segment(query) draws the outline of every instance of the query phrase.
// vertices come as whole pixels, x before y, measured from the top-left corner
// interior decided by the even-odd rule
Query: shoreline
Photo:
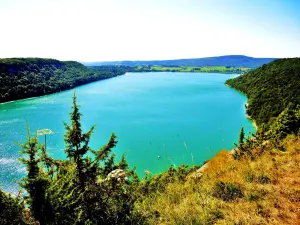
[[[242,75],[240,74],[235,72],[231,72],[217,71],[193,71],[195,72],[189,71],[183,71],[177,70],[179,71],[174,71],[158,70],[151,70],[153,71],[149,70],[151,71],[132,71],[135,72],[139,72],[137,73],[142,72],[169,72],[173,73],[177,72],[182,73],[180,72],[185,73],[212,73],[227,74],[235,74]]]
[[[16,102],[27,100],[33,99],[45,96],[48,96],[54,94],[60,93],[61,92],[57,92],[49,94],[33,97],[31,97],[20,99],[14,100],[0,103],[0,107],[2,105],[11,103]],[[70,88],[69,90],[71,90]]]
[[[4,102],[0,102],[0,106],[2,105],[11,103],[16,102],[22,101],[29,100],[42,97],[47,96],[49,96],[63,92],[72,90],[78,87],[85,86],[83,85],[88,85],[92,83],[100,81],[114,78],[119,76],[126,75],[126,74],[127,73],[129,73],[131,72],[127,72],[125,73],[123,74],[117,75],[109,78],[105,78],[103,79],[97,80],[84,84],[73,87],[69,89],[64,90],[57,92],[50,93],[38,96],[33,97],[23,98],[15,100],[8,101]]]
[[[246,114],[246,117],[250,120],[251,120],[253,126],[254,126],[256,132],[258,129],[258,127],[255,120],[253,118],[252,119],[250,115]],[[248,105],[248,103],[245,104]]]
[[[246,113],[246,117],[250,120],[251,120],[253,126],[254,126],[256,132],[258,129],[258,127],[255,120],[249,115]],[[247,97],[247,102],[245,104],[246,110],[248,107],[248,96],[244,93],[236,89],[225,83],[226,86],[231,88],[237,91]]]
[[[118,75],[108,78],[98,80],[94,81],[88,83],[73,87],[72,88],[57,92],[55,92],[43,95],[33,97],[23,98],[15,100],[8,101],[2,102],[0,102],[0,106],[2,105],[11,103],[16,102],[27,100],[33,99],[45,96],[49,96],[55,94],[56,94],[67,91],[74,89],[78,87],[86,85],[103,80],[111,79],[119,76],[131,74],[129,73],[135,73],[135,72],[139,73],[139,71],[133,71],[131,72],[126,72],[123,74]],[[143,72],[172,72],[170,71],[140,71]],[[202,72],[205,73],[221,73],[223,72]],[[203,73],[201,72],[186,72],[189,73]],[[233,74],[235,73],[222,73],[224,74]],[[230,87],[229,85],[225,84],[226,86]],[[179,72],[181,71],[177,71],[175,72]]]

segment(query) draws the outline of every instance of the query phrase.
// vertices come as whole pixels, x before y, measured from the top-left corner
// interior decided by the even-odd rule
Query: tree
[[[291,105],[291,104],[285,109],[284,109],[272,124],[270,128],[273,136],[273,138],[281,140],[287,136],[289,134],[295,133],[295,134],[299,131],[300,127],[300,105],[297,105],[294,110]]]
[[[31,138],[30,130],[27,126],[28,135],[27,140],[24,144],[20,144],[21,149],[21,154],[25,155],[25,157],[19,159],[26,166],[27,172],[27,177],[22,179],[21,185],[27,192],[29,195],[26,199],[30,207],[31,212],[36,220],[42,225],[46,224],[47,218],[52,218],[51,207],[47,201],[46,194],[46,190],[49,184],[49,181],[45,175],[42,168],[39,166],[42,161],[40,157],[39,158],[39,153],[43,147],[43,145],[39,144],[37,134]]]
[[[244,127],[242,127],[240,131],[238,142],[238,144],[234,143],[237,148],[235,150],[233,156],[236,159],[240,159],[240,158],[242,154],[244,149],[243,148],[244,140],[245,136],[244,131]]]
[[[82,114],[79,111],[79,107],[76,101],[76,92],[74,92],[73,101],[72,111],[70,114],[71,124],[64,123],[66,131],[65,137],[66,147],[65,151],[70,161],[76,163],[76,169],[80,188],[84,196],[85,206],[87,210],[87,214],[90,218],[91,212],[88,201],[87,197],[86,188],[86,178],[85,174],[86,168],[86,161],[84,157],[89,150],[89,144],[90,138],[95,126],[91,127],[89,131],[85,133],[82,132],[80,119]]]
[[[256,143],[251,135],[245,137],[244,128],[243,126],[240,131],[239,137],[238,144],[234,143],[237,148],[235,150],[233,155],[234,159],[239,159],[244,156],[246,156],[252,160],[254,160],[254,156],[252,150],[254,147]]]
[[[244,130],[244,128],[243,125],[240,131],[239,138],[239,145],[242,145],[244,142],[245,135]]]
[[[23,180],[21,185],[27,191],[28,195],[26,199],[30,208],[31,214],[41,225],[48,224],[135,224],[142,219],[140,215],[135,209],[135,203],[138,197],[137,189],[139,180],[134,170],[129,170],[124,154],[118,163],[115,162],[115,154],[111,152],[117,143],[117,137],[113,132],[107,144],[106,144],[98,150],[93,150],[89,148],[89,143],[94,127],[83,133],[81,127],[81,115],[76,100],[76,93],[74,93],[72,110],[70,114],[71,123],[69,125],[65,123],[66,132],[65,136],[67,160],[55,160],[48,155],[44,145],[38,143],[38,131],[32,138],[28,128],[28,138],[26,142],[20,145],[23,148],[21,153],[25,155],[21,160],[26,166],[27,170],[27,175]]]
[[[75,218],[74,223],[111,224],[128,223],[133,220],[132,215],[136,198],[134,193],[137,177],[134,170],[128,170],[128,165],[123,155],[119,163],[115,163],[115,154],[112,153],[112,149],[117,145],[117,137],[113,132],[107,144],[98,150],[94,150],[88,147],[94,125],[88,132],[83,133],[81,127],[81,114],[79,111],[79,107],[76,102],[76,93],[74,93],[72,111],[70,114],[71,124],[69,125],[65,123],[66,132],[65,137],[66,147],[65,151],[69,160],[65,161],[63,166],[61,166],[57,174],[57,179],[53,181],[57,185],[51,191],[51,196],[55,195],[68,206],[67,208],[74,208],[73,213]],[[76,176],[71,175],[75,165]],[[55,197],[56,212],[59,206]],[[90,157],[87,153],[92,153],[95,157]],[[75,180],[75,185],[68,185]],[[70,219],[73,218],[68,214],[71,212],[66,212]],[[65,216],[58,215],[61,219]],[[72,198],[68,192],[72,194]],[[75,209],[78,213],[74,213]]]

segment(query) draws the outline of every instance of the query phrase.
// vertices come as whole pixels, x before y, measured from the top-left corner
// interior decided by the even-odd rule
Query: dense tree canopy
[[[290,59],[278,59],[255,70],[247,73],[236,78],[228,80],[226,84],[246,94],[249,98],[247,112],[257,123],[259,125],[272,122],[289,104],[291,109],[296,107],[300,102],[300,58],[292,58]]]
[[[30,58],[11,58],[7,59],[0,59],[0,103],[3,102],[44,95],[70,89],[77,86],[91,82],[112,77],[123,74],[131,70],[131,67],[121,66],[105,66],[93,68],[89,68],[75,61],[60,61],[52,59]]]

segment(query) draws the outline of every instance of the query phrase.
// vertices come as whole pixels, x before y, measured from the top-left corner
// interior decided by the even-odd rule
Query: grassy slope
[[[284,141],[287,151],[283,152],[273,148],[266,151],[255,161],[244,159],[240,161],[233,159],[231,153],[227,151],[221,151],[209,162],[205,169],[189,177],[183,184],[179,182],[171,183],[167,185],[165,191],[154,193],[146,198],[138,207],[149,215],[157,215],[150,217],[150,224],[258,224],[296,224],[300,219],[300,138],[295,136],[290,136]],[[215,188],[218,181],[228,182],[235,185],[240,188],[243,196],[232,201],[225,201],[215,196]]]
[[[241,160],[234,160],[233,152],[221,151],[203,167],[192,174],[184,181],[169,182],[164,189],[145,196],[143,201],[138,204],[139,209],[149,218],[150,224],[300,224],[300,133],[288,136],[278,144],[274,144],[271,139],[264,141],[260,145],[252,147],[251,151],[255,156],[254,160],[244,156]],[[241,81],[244,86],[243,92],[248,94],[251,101],[259,100],[265,104],[269,102],[270,98],[265,98],[266,89],[260,87],[269,84],[269,90],[275,92],[280,89],[282,93],[290,93],[299,82],[297,78],[299,71],[295,69],[299,64],[299,59],[285,60],[276,61],[240,77],[234,80]],[[289,95],[284,98],[277,99],[278,104],[288,105],[300,96],[297,89],[294,95]],[[264,116],[270,116],[263,109],[263,104],[256,110],[261,110]],[[285,82],[289,83],[290,90],[285,90]],[[220,184],[226,184],[224,189],[220,190]],[[277,110],[275,104],[269,110]],[[276,116],[285,108],[281,107]],[[249,93],[255,89],[255,94]],[[275,89],[273,83],[277,84]]]

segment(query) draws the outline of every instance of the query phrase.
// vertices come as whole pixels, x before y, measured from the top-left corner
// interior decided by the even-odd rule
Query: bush
[[[266,175],[261,175],[257,177],[257,182],[261,184],[265,184],[270,183],[271,179]]]
[[[25,220],[23,216],[23,213],[25,209],[24,203],[23,205],[18,198],[13,198],[11,195],[7,194],[0,190],[0,224],[4,225],[9,224],[25,224]]]
[[[254,181],[255,177],[255,175],[251,173],[249,173],[246,177],[246,179],[245,179],[247,182],[252,183]]]
[[[233,201],[238,198],[240,198],[244,196],[240,188],[236,185],[229,182],[224,182],[220,181],[222,182],[218,182],[215,184],[214,191],[213,195],[216,197],[221,199],[225,201]]]
[[[259,196],[253,193],[250,193],[250,194],[246,196],[246,199],[249,201],[257,201],[259,198]]]

